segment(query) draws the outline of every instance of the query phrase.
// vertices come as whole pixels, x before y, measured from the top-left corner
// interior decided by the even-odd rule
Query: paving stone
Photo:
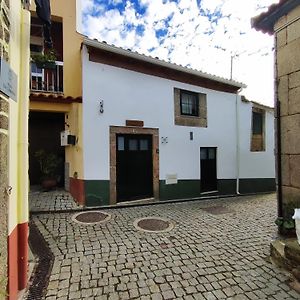
[[[138,298],[140,294],[139,295],[139,290],[137,289],[130,289],[129,292],[130,298]]]
[[[150,295],[150,289],[147,287],[142,287],[144,288],[139,288],[139,291],[140,295]]]
[[[163,300],[163,298],[161,294],[159,293],[155,293],[151,295],[151,299],[154,300]]]
[[[277,230],[274,220],[276,213],[276,198],[274,194],[236,197],[212,200],[171,203],[161,205],[121,208],[104,210],[112,214],[113,218],[108,222],[91,226],[82,226],[71,221],[72,209],[79,209],[68,193],[60,191],[46,193],[32,192],[30,196],[31,209],[48,211],[49,213],[33,214],[32,218],[54,254],[55,258],[46,295],[43,299],[106,299],[179,299],[300,299],[299,295],[286,284],[288,277],[265,259],[269,254],[269,245]],[[131,223],[136,219],[152,215],[172,220],[177,224],[172,231],[158,234],[154,233],[146,234],[135,230]],[[202,208],[224,206],[230,213],[219,215],[212,215]],[[71,212],[54,212],[63,209]]]
[[[167,300],[174,299],[175,295],[173,291],[169,290],[165,291],[162,292],[163,299]]]

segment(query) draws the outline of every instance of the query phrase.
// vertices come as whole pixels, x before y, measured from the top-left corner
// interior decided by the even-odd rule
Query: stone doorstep
[[[273,241],[270,245],[270,251],[271,261],[278,266],[288,271],[292,276],[291,280],[289,284],[291,288],[295,289],[300,294],[300,246],[297,239],[287,239],[277,240]]]

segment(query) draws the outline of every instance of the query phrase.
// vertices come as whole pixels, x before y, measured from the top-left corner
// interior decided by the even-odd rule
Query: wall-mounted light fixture
[[[167,144],[168,142],[168,137],[161,137],[161,143],[163,144]]]
[[[104,101],[102,100],[100,100],[99,105],[99,111],[101,114],[104,113]]]
[[[193,140],[193,132],[190,132],[190,140]]]

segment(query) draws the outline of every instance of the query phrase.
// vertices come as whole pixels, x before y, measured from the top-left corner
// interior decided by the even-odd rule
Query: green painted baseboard
[[[267,192],[271,192],[276,190],[276,183],[274,178],[255,178],[251,179],[241,179],[240,182],[240,193],[250,193]]]
[[[85,180],[84,184],[85,188],[85,205],[88,206],[96,206],[109,205],[110,192],[110,181],[108,180]]]
[[[159,199],[161,200],[182,199],[195,198],[203,196],[201,193],[201,180],[178,180],[177,184],[166,185],[164,180],[160,180],[159,191]],[[109,205],[110,197],[110,180],[84,180],[86,206],[100,206]],[[247,193],[270,192],[276,190],[275,182],[275,178],[259,178],[255,179],[240,179],[240,193]],[[217,184],[218,190],[217,195],[231,195],[236,193],[236,179],[219,179]]]
[[[162,200],[178,199],[187,198],[194,198],[199,196],[200,194],[200,181],[198,180],[178,180],[178,184],[165,184],[165,180],[160,180],[159,198]]]

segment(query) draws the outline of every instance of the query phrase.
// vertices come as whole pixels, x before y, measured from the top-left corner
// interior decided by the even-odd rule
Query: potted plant
[[[295,221],[291,218],[285,217],[287,218],[282,217],[278,217],[275,221],[276,226],[277,225],[279,234],[288,237],[294,237],[296,234],[295,225]]]
[[[53,153],[48,153],[43,149],[36,151],[34,155],[37,160],[39,164],[41,173],[42,173],[41,182],[42,187],[46,190],[50,190],[55,187],[57,186],[57,178],[58,180],[57,170],[62,161],[58,156]]]
[[[31,56],[32,60],[36,65],[38,68],[43,69],[54,69],[56,66],[55,62],[57,58],[56,54],[54,50],[50,50],[49,52],[43,53],[42,52],[34,54]]]

